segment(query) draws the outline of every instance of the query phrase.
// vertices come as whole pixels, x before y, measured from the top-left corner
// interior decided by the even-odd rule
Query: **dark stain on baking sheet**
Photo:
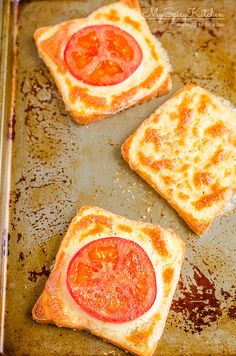
[[[28,277],[29,281],[33,282],[37,282],[38,278],[43,276],[48,277],[50,273],[50,268],[49,268],[45,266],[43,266],[41,270],[42,271],[29,271],[28,273]]]
[[[124,141],[158,105],[162,103],[168,96],[152,100],[148,103],[125,111],[101,122],[81,127],[75,124],[65,109],[62,99],[47,68],[38,57],[32,36],[37,27],[51,25],[77,17],[84,17],[96,8],[109,2],[105,0],[78,1],[74,0],[19,1],[15,113],[11,130],[13,139],[9,237],[8,281],[6,309],[5,344],[8,355],[53,356],[85,356],[126,355],[126,352],[83,331],[77,332],[50,325],[40,325],[32,321],[31,314],[32,308],[43,289],[62,239],[73,216],[82,205],[97,205],[136,220],[149,221],[175,230],[187,244],[187,253],[179,283],[156,355],[161,356],[203,355],[208,356],[236,355],[236,346],[233,341],[233,333],[235,329],[235,257],[236,244],[234,235],[236,230],[235,215],[220,217],[205,236],[199,238],[191,232],[171,207],[128,167],[121,157],[120,148]],[[186,10],[190,7],[215,8],[225,14],[224,27],[210,27],[208,19],[201,27],[170,26],[169,20],[147,19],[151,29],[167,51],[173,68],[173,92],[185,83],[191,81],[202,86],[236,103],[236,91],[234,73],[236,49],[232,44],[236,11],[234,1],[172,1],[145,1],[140,2],[143,9],[151,6],[157,8],[172,7],[176,12]]]
[[[161,36],[165,33],[164,32],[160,31],[155,31],[153,34],[158,38],[163,37]]]
[[[21,240],[22,236],[21,232],[20,234],[19,232],[17,235],[17,243]]]
[[[234,319],[236,319],[236,305],[232,306],[229,308],[228,313],[229,318]]]
[[[217,321],[222,314],[220,300],[217,299],[216,294],[216,289],[214,284],[197,266],[193,266],[193,283],[186,285],[180,279],[178,287],[180,291],[181,296],[173,301],[171,308],[174,311],[182,314],[186,321],[186,325],[183,326],[183,330],[189,332],[189,325],[191,332],[200,332],[206,327]]]

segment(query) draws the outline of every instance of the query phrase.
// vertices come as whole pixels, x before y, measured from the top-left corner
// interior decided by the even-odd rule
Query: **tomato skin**
[[[127,32],[114,25],[92,25],[81,29],[72,35],[68,42],[64,51],[64,60],[69,71],[75,78],[87,84],[95,86],[106,86],[118,84],[126,79],[132,74],[134,73],[141,63],[143,58],[142,50],[136,40]]]
[[[153,266],[148,256],[141,246],[133,241],[117,237],[107,237],[90,242],[81,248],[73,257],[68,265],[66,281],[68,290],[76,303],[86,312],[97,319],[108,322],[117,323],[127,322],[136,319],[150,309],[156,298],[156,278]]]

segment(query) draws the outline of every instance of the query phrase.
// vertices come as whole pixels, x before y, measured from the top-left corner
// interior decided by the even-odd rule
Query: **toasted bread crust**
[[[46,26],[48,27],[43,27],[36,30],[33,35],[35,42],[37,42],[41,36],[42,35],[46,32],[52,27],[50,26]]]
[[[122,156],[125,161],[129,164],[131,168],[139,174],[148,184],[152,186],[155,191],[163,198],[168,201],[169,204],[178,212],[179,216],[183,218],[183,219],[191,229],[194,232],[199,235],[200,235],[207,231],[207,229],[211,226],[212,222],[211,223],[207,222],[199,222],[193,218],[191,214],[188,214],[184,211],[180,209],[177,205],[173,203],[170,196],[160,190],[153,179],[152,180],[151,176],[146,174],[137,168],[132,168],[129,158],[129,152],[132,140],[132,136],[130,136],[125,142],[122,146]]]
[[[96,111],[92,114],[87,115],[83,112],[79,112],[75,110],[73,110],[70,104],[66,103],[66,107],[69,112],[76,123],[83,125],[89,124],[93,122],[102,120],[112,115],[117,113],[127,107],[134,107],[144,103],[158,96],[166,95],[171,90],[172,84],[171,78],[169,74],[168,74],[164,81],[160,86],[150,93],[134,103],[129,105],[128,102],[131,93],[125,92],[120,95],[116,98],[114,98],[112,103],[108,107],[105,103],[101,105],[100,102],[101,102],[100,97],[91,96],[87,95],[86,102],[87,104],[96,102]],[[155,73],[151,73],[151,75],[141,84],[132,89],[132,95],[134,95],[142,88],[151,87],[153,85],[153,81],[155,81]],[[63,88],[61,82],[58,78],[56,72],[48,65],[49,70],[59,90],[63,96]],[[41,57],[46,64],[50,61],[44,51],[41,51],[39,46],[38,49]],[[43,29],[36,30],[35,37],[38,36],[37,32],[42,33]],[[81,96],[79,100],[84,100]],[[121,108],[119,103],[123,103]],[[66,102],[66,98],[63,97],[64,101]],[[109,111],[109,114],[106,114],[106,111]]]
[[[215,217],[219,214],[222,209],[222,204],[216,209],[214,215],[210,219],[207,215],[205,219],[199,219],[192,213],[182,208],[174,198],[173,200],[172,188],[163,190],[157,180],[153,178],[152,174],[147,172],[142,165],[147,165],[155,171],[165,169],[173,169],[171,162],[171,167],[164,164],[160,165],[161,161],[158,162],[144,156],[144,161],[141,155],[139,161],[134,162],[133,153],[131,155],[131,149],[134,139],[144,130],[147,134],[148,142],[152,142],[156,150],[159,150],[159,145],[162,144],[162,139],[158,138],[158,134],[155,136],[155,130],[151,132],[147,131],[151,125],[150,123],[157,124],[161,114],[165,108],[168,101],[159,107],[157,114],[154,114],[141,125],[122,145],[121,152],[124,159],[130,166],[134,170],[162,196],[178,213],[195,233],[201,235],[210,227]],[[222,187],[219,183],[215,184],[213,180],[214,176],[210,173],[211,165],[215,166],[228,158],[229,154],[223,150],[218,149],[211,159],[209,156],[208,163],[204,171],[196,172],[193,182],[196,189],[200,189],[211,186],[212,190],[199,197],[196,201],[192,203],[193,207],[198,211],[210,208],[219,202],[226,202],[230,199],[231,193],[235,183],[235,179],[232,181],[231,186]],[[210,135],[212,139],[223,135],[231,134],[230,130],[222,122],[211,125],[206,131],[206,134]],[[198,112],[204,114],[205,109],[208,104],[216,110],[218,106],[210,99],[206,99],[207,95],[212,96],[212,94],[204,90],[203,99],[198,108]],[[171,98],[179,98],[182,94],[191,92],[196,86],[192,84],[188,84],[176,92]],[[162,177],[167,185],[175,186],[174,180],[168,176]],[[187,200],[191,197],[180,191],[182,200]],[[180,136],[185,134],[186,127],[181,128]],[[189,119],[187,116],[183,116],[184,120]],[[189,115],[186,110],[183,115]],[[188,172],[188,165],[184,169]],[[183,149],[184,142],[180,148]],[[138,149],[134,148],[132,152]]]
[[[161,333],[160,326],[163,330],[163,319],[166,319],[168,310],[178,281],[180,271],[180,267],[183,261],[185,252],[185,243],[171,230],[162,228],[158,226],[147,223],[131,221],[119,215],[115,215],[96,207],[87,206],[81,208],[73,219],[63,240],[56,258],[55,265],[47,282],[44,290],[35,305],[32,312],[33,318],[37,323],[50,323],[58,326],[81,330],[88,330],[93,334],[103,339],[136,355],[145,356],[151,356],[155,351],[156,345]],[[75,302],[67,295],[64,278],[63,276],[71,259],[78,250],[73,250],[67,255],[71,245],[77,241],[77,244],[87,238],[91,241],[91,237],[98,238],[98,231],[101,231],[99,227],[104,227],[104,232],[101,236],[105,237],[110,235],[115,232],[119,236],[127,238],[131,235],[133,240],[139,242],[148,254],[150,248],[156,256],[162,260],[161,265],[156,270],[163,269],[162,275],[164,286],[163,302],[160,307],[158,304],[158,311],[154,306],[153,315],[147,316],[143,320],[130,322],[130,327],[124,322],[119,330],[129,327],[124,332],[124,336],[121,342],[115,335],[121,331],[116,332],[117,324],[108,323],[107,329],[104,329],[105,323],[94,319],[81,310]],[[143,339],[142,345],[137,340],[137,335],[142,335]],[[155,338],[155,342],[149,342],[157,332],[158,327],[158,334]],[[113,331],[110,335],[106,330],[109,330],[113,327]]]
[[[111,116],[111,114],[101,114],[95,113],[92,115],[84,115],[83,113],[79,114],[78,112],[71,110],[69,110],[70,113],[75,122],[76,122],[81,125],[86,125],[91,123],[95,121],[100,121],[106,118]],[[141,99],[137,102],[129,106],[129,108],[137,106],[146,102],[158,96],[160,96],[164,95],[170,91],[171,89],[171,79],[170,75],[168,75],[164,83],[158,88],[147,96]],[[115,112],[113,113],[115,114],[124,109],[120,110]]]
[[[168,202],[178,213],[192,230],[195,233],[200,235],[207,231],[207,230],[210,226],[213,223],[205,222],[199,222],[192,217],[191,215],[180,209],[177,205],[173,203],[170,196],[160,190],[156,185],[155,180],[154,182],[150,175],[148,175],[141,171],[136,167],[137,168],[132,168],[130,164],[129,157],[129,151],[132,139],[131,137],[130,141],[126,141],[122,147],[122,156],[126,162],[130,165],[130,167],[140,175],[148,184],[152,186],[155,191],[163,198],[168,201]]]
[[[34,36],[39,55],[48,67],[65,102],[66,108],[77,123],[82,125],[91,123],[106,118],[127,108],[141,104],[157,96],[163,95],[167,93],[171,90],[171,81],[169,65],[168,61],[164,52],[160,45],[150,32],[144,20],[137,19],[134,15],[135,11],[141,11],[137,0],[121,0],[120,2],[97,10],[86,19],[70,20],[59,25],[40,28],[35,31]],[[132,84],[125,88],[125,81],[118,91],[114,90],[114,94],[109,93],[113,88],[107,87],[108,94],[100,94],[96,86],[88,86],[72,77],[68,71],[62,54],[62,50],[72,35],[74,26],[83,28],[88,20],[91,22],[91,18],[96,24],[100,19],[104,24],[104,20],[119,26],[128,26],[134,37],[136,33],[141,34],[143,38],[141,44],[152,62],[150,69],[146,64],[141,76],[139,75],[136,80],[132,79]],[[122,4],[128,8],[121,16],[116,8],[117,4]],[[107,95],[110,95],[110,100],[107,99]],[[135,77],[135,71],[131,77]],[[145,47],[149,46],[149,51]],[[108,7],[111,11],[107,12]]]

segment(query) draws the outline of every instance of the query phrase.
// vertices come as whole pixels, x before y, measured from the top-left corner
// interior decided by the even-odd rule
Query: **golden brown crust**
[[[106,228],[111,228],[112,226],[112,219],[107,217],[94,215],[91,214],[84,217],[77,223],[74,226],[74,231],[86,230],[80,235],[80,239],[84,239],[85,237],[102,233],[105,229]],[[88,227],[92,226],[91,227],[91,228]]]
[[[126,162],[129,162],[129,153],[131,145],[132,142],[135,135],[135,133],[128,137],[128,138],[123,144],[121,148],[121,152],[122,156]]]
[[[162,86],[152,93],[148,97],[141,99],[144,100],[136,104],[137,105],[153,98],[156,96],[161,95],[159,96],[163,95],[168,92],[171,88],[171,78],[168,74],[168,76]],[[123,144],[121,148],[121,152],[124,159],[124,160],[128,162],[128,156],[130,148],[133,138],[135,135],[137,131],[137,129],[132,135],[128,137],[128,138]]]
[[[164,168],[169,170],[173,169],[173,163],[171,160],[167,159],[158,160],[154,161],[146,156],[141,152],[138,152],[139,160],[142,165],[150,167],[150,168],[156,172]]]
[[[139,2],[138,0],[120,0],[120,3],[132,9],[134,9],[140,11],[141,11],[140,7]]]
[[[104,335],[100,333],[96,330],[91,330],[81,327],[76,326],[76,330],[80,331],[81,330],[85,330],[89,332],[93,335],[100,338],[106,342],[108,342],[122,349],[124,349],[132,354],[136,355],[145,356],[152,356],[155,351],[156,345],[150,353],[149,350],[146,350],[145,353],[140,350],[140,352],[137,351],[137,349],[128,345],[125,345],[115,341],[111,338],[104,337]],[[33,310],[33,318],[37,323],[44,324],[51,324],[62,327],[66,327],[74,330],[74,327],[67,323],[63,324],[58,324],[51,320],[46,320],[40,319],[41,314],[38,314],[39,318],[37,318],[37,310],[39,310],[39,308],[45,308],[45,302],[41,302],[39,299]],[[130,337],[130,341],[133,340],[134,342],[134,339]],[[142,332],[140,332],[140,335],[142,335]],[[148,335],[146,333],[146,339]],[[143,346],[143,343],[142,345],[139,346]]]
[[[67,321],[62,319],[58,322],[53,321],[47,313],[46,309],[47,305],[51,305],[51,301],[47,296],[45,292],[40,296],[33,309],[32,313],[33,319],[37,322],[41,324],[51,324],[72,329],[74,329],[74,326],[71,326]],[[136,348],[133,348],[128,345],[127,344],[124,348],[124,344],[119,343],[110,338],[104,337],[105,336],[97,331],[88,329],[87,331],[92,332],[90,333],[100,338],[107,342],[111,343],[118,347],[122,348],[135,355],[150,356],[154,353],[155,347],[151,353],[146,350],[144,354],[141,350],[139,354]],[[152,329],[146,328],[145,330],[141,331],[136,335],[135,333],[131,336],[129,341],[136,343],[137,338],[138,334],[142,336],[142,343],[141,345],[138,339],[138,344],[143,347],[143,343],[147,341],[148,335],[149,337]],[[85,328],[83,327],[76,326],[76,330],[85,330]],[[160,316],[158,312],[157,317],[152,320],[156,321],[160,320]],[[59,314],[53,314],[53,318],[57,318],[59,320]],[[153,323],[150,327],[153,329],[154,325]]]
[[[216,165],[221,162],[228,158],[228,152],[224,151],[224,149],[220,148],[216,150],[216,151],[210,159],[209,158],[210,164]]]
[[[43,33],[47,32],[51,27],[52,26],[46,26],[48,27],[43,27],[36,30],[33,35],[35,41],[37,42]]]
[[[195,202],[194,205],[197,208],[195,209],[201,210],[205,208],[206,207],[212,206],[214,203],[224,199],[225,195],[226,191],[227,193],[228,188],[215,188],[211,194],[209,194],[205,195]]]
[[[132,232],[132,228],[131,227],[124,224],[120,224],[116,227],[119,227],[117,228],[125,232],[131,233]]]
[[[207,134],[205,135],[209,135],[213,137],[221,136],[228,133],[228,129],[227,128],[223,123],[223,122],[220,121],[215,124],[211,126],[208,128],[207,129],[205,133]]]
[[[84,216],[78,223],[74,224],[74,230],[80,230],[87,229],[91,224],[102,225],[109,227],[109,228],[112,227],[112,219],[104,216],[101,216],[93,214],[91,214]]]
[[[150,237],[151,237],[154,249],[156,249],[159,255],[160,255],[163,257],[168,257],[168,253],[165,242],[163,239],[161,229],[158,227],[148,228],[150,227],[146,227],[142,229],[143,232]]]
[[[200,102],[198,107],[198,111],[201,115],[201,113],[205,113],[208,109],[209,107],[216,108],[216,107],[209,96],[204,94],[202,96],[201,94]]]
[[[155,83],[160,77],[163,71],[163,68],[160,64],[159,66],[155,68],[155,69],[144,81],[133,87],[133,88],[118,95],[113,96],[113,98],[111,106],[117,108],[115,107],[120,107],[123,103],[127,103],[124,105],[127,105],[129,99],[133,97],[140,89],[151,89],[152,87]],[[143,98],[137,102],[140,103]]]
[[[122,104],[127,103],[130,96],[136,94],[140,88],[144,87],[151,87],[153,84],[156,76],[160,69],[158,67],[144,82],[132,89],[132,91],[125,92],[119,96],[115,96],[109,108],[105,103],[105,99],[100,97],[92,96],[87,94],[86,90],[80,88],[74,89],[71,94],[74,100],[75,95],[75,91],[81,94],[79,100],[83,101],[86,105],[91,104],[99,111],[92,114],[87,115],[82,112],[80,113],[68,107],[67,108],[75,122],[81,125],[89,124],[93,122],[102,120],[115,114],[124,109],[124,107],[120,107]],[[171,78],[169,74],[168,74],[165,80],[160,87],[159,87],[133,104],[129,105],[130,108],[137,106],[146,102],[158,96],[166,95],[171,89]],[[63,89],[61,86],[61,84],[53,70],[49,70],[55,81],[57,86],[61,93],[63,93]],[[41,57],[46,63],[47,57],[41,51]],[[102,112],[108,110],[111,112],[108,114]]]
[[[179,208],[179,207],[175,205],[171,199],[171,197],[168,193],[164,193],[158,188],[157,187],[155,183],[152,179],[150,175],[148,175],[143,172],[142,172],[136,168],[135,171],[149,184],[156,190],[158,194],[168,201],[168,202],[177,212],[185,221],[190,228],[197,234],[201,234],[207,230],[211,224],[207,223],[200,223],[192,217],[192,215],[187,213]]]
[[[124,22],[132,26],[135,30],[139,31],[141,30],[141,26],[140,23],[134,20],[132,20],[130,16],[126,16],[124,19]]]
[[[208,185],[213,181],[213,177],[211,173],[202,171],[199,171],[195,173],[193,179],[194,185],[198,188],[205,185],[207,186]]]
[[[123,108],[119,110],[113,110],[111,113],[107,114],[102,113],[102,114],[97,113],[91,114],[89,116],[82,113],[81,114],[76,111],[69,109],[69,111],[74,121],[81,125],[86,125],[96,121],[100,121],[117,113],[122,110],[123,110]],[[137,106],[146,102],[158,96],[161,96],[167,94],[171,89],[171,79],[170,75],[168,75],[162,85],[158,88],[149,94],[133,104],[129,106],[129,108]],[[125,95],[123,98],[125,99]]]
[[[154,323],[143,329],[140,331],[136,331],[134,332],[130,335],[125,338],[129,341],[130,341],[135,344],[141,346],[147,342],[150,336],[153,332],[155,324]]]
[[[148,119],[122,144],[121,152],[124,159],[130,166],[134,170],[162,196],[178,213],[195,233],[200,234],[204,233],[211,225],[215,216],[217,216],[222,208],[222,204],[228,200],[231,188],[215,182],[215,178],[211,171],[215,165],[222,164],[230,157],[230,153],[225,150],[223,146],[217,149],[209,159],[206,166],[202,165],[202,171],[196,171],[193,175],[193,183],[197,190],[203,190],[203,196],[192,201],[191,195],[181,191],[177,193],[179,200],[186,201],[191,199],[191,203],[196,211],[200,211],[216,204],[218,204],[213,217],[196,218],[193,213],[183,209],[173,198],[173,191],[178,183],[167,173],[177,169],[186,178],[189,171],[192,167],[188,164],[182,163],[182,166],[175,168],[175,161],[172,156],[171,161],[168,158],[156,160],[151,156],[146,155],[142,145],[152,143],[155,150],[159,152],[163,149],[162,144],[164,139],[158,130],[154,129],[151,123],[156,124],[159,122],[162,111],[162,107]],[[177,107],[177,111],[174,111],[174,120],[180,120],[176,123],[178,130],[179,144],[186,145],[184,132],[191,121],[192,110],[190,105],[188,112],[187,107],[192,102],[194,93],[188,92],[196,86],[192,84],[188,84],[175,93],[171,98],[177,98],[184,93],[183,100]],[[231,133],[225,123],[217,121],[216,124],[209,126],[206,131],[210,137],[222,137],[222,135],[228,135],[232,141]],[[211,97],[208,101],[207,95],[200,95],[200,104],[197,110],[203,112],[209,109],[216,110],[217,106]],[[161,172],[160,178],[164,183],[166,189],[161,189],[162,185],[157,183],[150,172],[151,169],[154,173]],[[229,176],[231,173],[227,171],[225,177]],[[141,142],[136,136],[140,134]],[[192,190],[192,186],[188,185],[188,189]],[[205,142],[200,143],[204,147]],[[172,119],[171,112],[170,113],[170,120]],[[206,186],[207,194],[204,190]],[[136,156],[135,160],[131,157]],[[143,169],[147,166],[148,170]],[[212,145],[212,150],[214,149],[214,145]],[[132,146],[132,155],[130,152]],[[135,146],[133,144],[135,138]],[[178,115],[175,113],[179,111]]]
[[[156,185],[156,183],[152,180],[151,176],[142,171],[141,171],[136,167],[135,169],[133,168],[147,183],[151,185],[158,194],[163,198],[168,201],[169,204],[176,210],[180,217],[184,218],[183,219],[192,230],[194,232],[197,234],[201,234],[205,232],[210,226],[212,222],[211,223],[207,222],[199,222],[195,219],[193,218],[191,214],[189,214],[182,210],[175,204],[172,202],[170,194],[169,195],[168,192],[163,193]],[[124,159],[130,164],[129,160],[129,156],[127,152],[127,161],[125,158],[123,154]]]
[[[162,140],[161,136],[156,133],[156,132],[157,131],[152,128],[147,128],[145,131],[144,137],[143,141],[147,143],[150,142],[152,142],[157,149],[159,149],[161,145]]]
[[[111,9],[108,13],[99,13],[94,17],[97,19],[105,19],[111,21],[119,21],[120,19],[119,13],[115,9]]]
[[[70,89],[69,99],[72,104],[73,104],[78,100],[82,101],[84,103],[89,106],[90,105],[99,110],[100,108],[105,109],[106,107],[106,99],[103,97],[96,96],[92,95],[90,95],[88,89],[86,88],[82,88],[71,86],[69,82],[68,81],[68,86]]]
[[[42,321],[48,322],[48,316],[45,309],[45,304],[43,300],[43,296],[42,294],[34,306],[32,312],[33,318],[34,320],[40,322],[44,322]]]
[[[166,267],[162,273],[163,278],[165,285],[164,289],[165,295],[165,296],[169,296],[168,295],[171,289],[171,285],[174,275],[174,269],[170,266]]]
[[[178,109],[176,115],[178,117],[179,121],[177,126],[175,130],[177,134],[182,134],[187,128],[190,122],[191,122],[193,111],[189,106],[191,104],[192,100],[192,99],[187,92],[178,107]]]
[[[172,267],[167,267],[163,272],[163,278],[166,284],[170,285],[172,281],[174,273],[174,271]]]
[[[152,68],[146,77],[141,83],[128,90],[124,90],[119,94],[114,94],[109,102],[105,95],[101,96],[96,95],[96,90],[91,93],[88,89],[83,86],[78,86],[67,77],[66,84],[63,85],[58,77],[59,74],[65,76],[67,73],[67,68],[61,50],[66,44],[71,36],[74,24],[77,20],[70,20],[55,27],[55,32],[47,38],[40,40],[40,37],[52,27],[41,28],[35,31],[34,37],[40,56],[49,68],[59,90],[63,97],[67,109],[77,123],[82,125],[87,124],[104,119],[126,108],[138,105],[157,96],[163,95],[170,91],[171,87],[171,80],[169,71],[164,75],[162,74],[164,69],[169,63],[158,62],[158,55],[154,46],[148,37],[153,35],[147,33],[145,38],[148,43],[150,50],[150,56],[155,60],[156,66]],[[115,22],[120,20],[118,10],[110,8],[109,12],[97,12],[96,17]],[[142,31],[141,23],[130,15],[127,10],[127,16],[124,15],[123,22],[133,28],[134,31]],[[132,9],[138,9],[140,12],[138,1],[132,0],[121,0],[122,4]],[[143,97],[138,100],[134,99],[139,91],[143,91]],[[152,90],[153,87],[158,85],[161,75],[163,75],[160,84],[156,89]],[[69,95],[65,93],[65,85]],[[77,101],[82,105],[75,105]],[[86,21],[86,19],[80,19],[80,21]],[[89,112],[86,111],[89,106]]]
[[[203,222],[205,221],[200,222],[195,219],[191,214],[187,213],[183,210],[171,200],[171,196],[168,192],[163,192],[157,187],[156,182],[152,179],[151,175],[148,174],[142,171],[137,167],[133,169],[148,183],[158,192],[158,194],[168,201],[168,202],[178,213],[185,221],[193,231],[197,234],[201,234],[207,230],[213,222]],[[219,189],[215,188],[212,193],[205,196],[195,203],[196,209],[202,209],[211,205],[215,202],[223,199],[228,190],[225,188]],[[125,160],[130,164],[129,157],[129,151],[133,137],[131,135],[122,147],[122,155]],[[160,162],[154,162],[147,165],[152,168],[156,171],[160,169]],[[140,160],[141,164],[148,163],[148,162]],[[189,196],[184,195],[184,199]],[[168,184],[170,183],[168,179]],[[206,179],[206,177],[203,178]],[[182,197],[183,200],[183,194]]]
[[[58,321],[57,325],[63,325],[66,321],[63,311],[63,305],[62,300],[57,297],[59,289],[60,277],[58,269],[55,269],[50,278],[46,283],[45,289],[40,297],[36,303],[32,311],[33,319],[41,323],[54,323],[55,317]],[[61,263],[58,260],[57,263]],[[60,261],[61,259],[59,255]]]
[[[177,265],[173,264],[173,250],[179,259],[183,260],[185,246],[181,239],[172,231],[163,229],[149,223],[137,222],[131,221],[119,215],[115,215],[96,207],[88,206],[81,208],[71,223],[57,255],[55,265],[46,284],[45,288],[35,305],[32,312],[33,319],[39,323],[50,323],[59,326],[73,329],[82,330],[86,329],[96,336],[100,337],[105,340],[132,353],[142,356],[150,356],[155,352],[156,342],[149,346],[147,342],[156,329],[156,327],[163,317],[160,307],[143,324],[139,324],[137,332],[135,330],[136,324],[132,325],[130,330],[124,337],[124,341],[119,342],[119,339],[114,338],[114,334],[108,334],[103,332],[104,323],[94,324],[89,315],[81,314],[80,309],[73,301],[72,305],[66,303],[71,303],[70,298],[68,302],[65,291],[61,291],[66,280],[61,278],[65,273],[65,267],[77,251],[77,247],[73,248],[69,256],[67,254],[70,249],[70,241],[77,244],[90,231],[89,241],[91,241],[91,237],[95,237],[97,233],[93,231],[94,228],[99,230],[99,227],[104,226],[108,229],[103,237],[112,235],[111,231],[120,235],[122,230],[124,238],[129,238],[129,234],[135,233],[143,248],[147,248],[146,241],[149,240],[153,243],[155,254],[168,259],[163,266],[163,279],[166,284],[166,288],[172,289],[173,294],[171,265],[174,271]],[[165,239],[167,233],[172,242],[171,244],[166,244]],[[173,242],[176,246],[177,250],[171,246]],[[165,295],[166,300],[163,302],[166,306],[166,301],[169,296]],[[74,319],[77,312],[80,317]],[[167,253],[170,247],[172,253]]]

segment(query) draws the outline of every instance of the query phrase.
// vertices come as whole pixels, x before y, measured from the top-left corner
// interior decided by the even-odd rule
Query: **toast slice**
[[[144,102],[157,96],[163,95],[171,90],[170,65],[166,53],[159,42],[151,32],[141,12],[138,1],[134,0],[120,0],[120,1],[98,9],[85,18],[70,20],[54,26],[40,28],[35,31],[34,36],[39,55],[49,69],[63,98],[66,108],[77,123],[86,124],[105,118],[127,108]],[[98,53],[95,53],[95,46],[98,46]],[[92,37],[91,32],[96,38]]]
[[[137,173],[143,178],[164,198],[168,201],[196,234],[202,234],[207,230],[215,218],[228,203],[236,186],[236,166],[235,162],[236,154],[236,112],[230,103],[202,88],[192,84],[188,84],[171,97],[152,114],[126,141],[122,147],[122,156]]]
[[[122,216],[113,214],[97,207],[82,207],[73,219],[57,253],[55,265],[46,284],[45,289],[33,308],[33,319],[40,323],[51,323],[61,326],[79,330],[85,329],[97,336],[137,355],[148,356],[153,354],[163,331],[170,306],[178,281],[185,251],[185,245],[182,241],[172,230],[163,228],[147,223],[132,221]]]

